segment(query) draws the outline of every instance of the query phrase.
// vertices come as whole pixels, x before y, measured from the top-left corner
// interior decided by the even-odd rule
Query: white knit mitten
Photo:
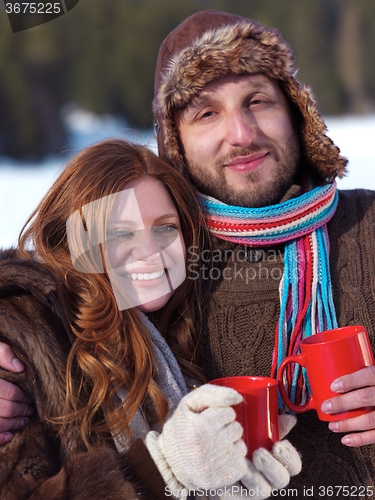
[[[182,497],[186,496],[188,489],[195,490],[202,488],[216,489],[225,485],[230,485],[242,478],[247,472],[246,451],[246,445],[241,438],[243,431],[241,426],[235,419],[235,411],[230,407],[242,401],[242,397],[234,389],[206,384],[183,397],[172,417],[165,423],[161,434],[152,431],[147,435],[145,443],[165,482],[176,497]]]
[[[268,498],[271,494],[272,490],[277,490],[286,487],[290,480],[290,477],[299,473],[301,469],[301,460],[299,455],[295,448],[286,440],[276,442],[273,446],[272,453],[262,448],[255,450],[252,456],[252,463],[248,461],[248,470],[244,477],[241,479],[241,483],[250,490],[257,488],[263,492],[263,496],[258,496],[255,498]]]
[[[247,460],[248,468],[247,472],[241,480],[228,489],[228,495],[221,495],[221,500],[262,500],[270,497],[273,490],[278,490],[286,487],[290,480],[290,477],[299,473],[302,467],[300,455],[288,440],[279,441],[274,444],[271,453],[262,447],[253,452],[252,461]],[[279,416],[279,434],[281,439],[287,435],[297,422],[296,417],[288,414],[283,414]]]
[[[286,414],[280,414],[279,417],[278,421],[279,425],[279,436],[280,440],[284,439],[284,438],[292,429],[295,425],[296,425],[297,421],[296,417],[294,415]]]
[[[228,494],[217,497],[223,500],[262,500],[270,497],[273,491],[286,487],[289,482],[291,476],[298,474],[301,469],[301,460],[299,454],[291,444],[286,440],[275,443],[271,452],[261,448],[253,452],[252,461],[247,460],[248,468],[247,473],[237,482],[226,490]]]

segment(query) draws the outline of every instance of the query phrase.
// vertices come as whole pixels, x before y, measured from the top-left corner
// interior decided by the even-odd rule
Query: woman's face
[[[106,249],[105,260],[108,274],[115,293],[117,302],[121,310],[136,306],[144,312],[154,311],[164,306],[177,288],[184,280],[186,275],[185,264],[186,251],[182,234],[178,212],[167,189],[160,181],[148,176],[145,176],[124,186],[122,191],[116,193],[114,205],[110,215],[106,235]]]

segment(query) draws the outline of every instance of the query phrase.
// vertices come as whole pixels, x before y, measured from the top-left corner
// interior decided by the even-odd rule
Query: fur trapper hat
[[[182,168],[184,161],[173,119],[173,110],[185,108],[190,102],[207,84],[229,75],[262,74],[277,81],[294,109],[297,120],[303,158],[303,163],[322,179],[330,179],[344,176],[347,160],[339,155],[339,150],[325,134],[326,127],[309,88],[297,80],[293,54],[291,48],[281,37],[277,30],[268,28],[250,19],[227,13],[210,10],[204,10],[189,17],[167,36],[160,48],[155,77],[155,95],[153,107],[160,156],[165,158]]]

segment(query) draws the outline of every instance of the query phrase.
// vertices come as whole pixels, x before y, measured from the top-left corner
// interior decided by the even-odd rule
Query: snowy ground
[[[61,160],[52,159],[39,164],[29,164],[21,166],[16,162],[1,158],[0,163],[0,247],[6,247],[15,243],[20,230],[30,214],[56,178],[62,165]],[[349,176],[337,182],[340,189],[351,189],[358,188],[375,189],[375,115],[369,116],[355,116],[339,118],[327,118],[326,122],[329,130],[329,135],[340,148],[343,155],[349,159]],[[121,123],[110,117],[98,117],[86,112],[72,108],[67,114],[67,119],[71,132],[72,152],[104,138],[119,136],[135,142],[141,142],[155,148],[152,130],[146,133],[133,133],[127,129],[125,124]]]

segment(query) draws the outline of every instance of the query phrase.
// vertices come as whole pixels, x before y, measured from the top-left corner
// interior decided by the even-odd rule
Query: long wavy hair
[[[61,307],[70,323],[74,341],[68,358],[66,382],[66,412],[61,420],[63,427],[74,422],[79,424],[84,442],[90,447],[90,434],[97,432],[127,432],[130,437],[129,423],[137,408],[142,405],[150,420],[163,424],[169,410],[167,400],[153,378],[154,356],[151,340],[136,308],[119,311],[108,276],[103,269],[99,246],[82,254],[86,260],[73,266],[67,235],[67,220],[77,209],[81,213],[83,206],[96,207],[92,202],[122,190],[126,184],[145,176],[154,177],[166,186],[177,209],[186,248],[196,247],[201,236],[198,232],[204,223],[193,189],[179,173],[145,147],[117,139],[102,142],[85,149],[71,159],[56,181],[26,223],[19,238],[19,247],[22,255],[29,256],[31,247],[37,258],[42,260],[54,275],[57,282],[57,297]],[[189,267],[187,264],[187,278],[176,290],[165,306],[152,314],[152,320],[166,339],[184,374],[200,381],[204,380],[201,369],[197,366],[194,313],[198,300],[197,280],[189,279]],[[114,404],[114,394],[120,386],[126,386],[128,394],[123,405]],[[80,239],[85,232],[72,228],[77,246],[85,247]],[[94,210],[91,215],[98,221],[105,220],[103,215]],[[90,272],[82,272],[82,266]]]

